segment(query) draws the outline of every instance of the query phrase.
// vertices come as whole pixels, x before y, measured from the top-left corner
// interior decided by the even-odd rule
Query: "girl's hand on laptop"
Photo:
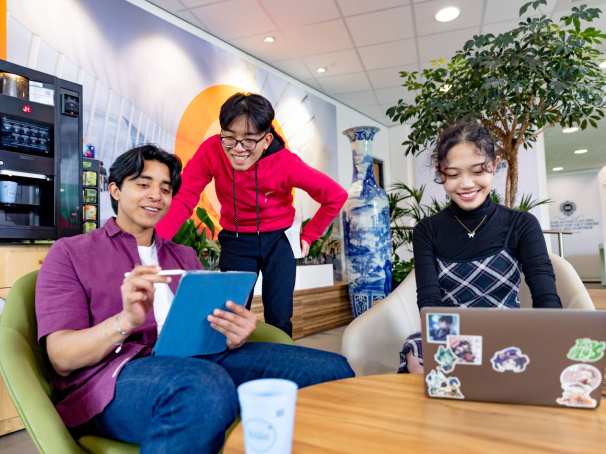
[[[154,283],[167,283],[171,281],[170,277],[162,276],[157,275],[161,268],[154,266],[137,266],[131,272],[126,274],[121,287],[121,292],[123,305],[123,309],[120,317],[122,325],[127,327],[126,331],[130,331],[144,323],[148,312],[153,309],[154,295]]]
[[[227,340],[227,345],[229,349],[234,349],[243,345],[255,329],[257,321],[256,315],[247,309],[231,301],[227,301],[226,306],[229,311],[219,309],[215,309],[212,315],[208,315],[208,320],[213,328],[226,336]]]
[[[408,353],[406,357],[407,359],[407,366],[409,373],[414,374],[422,374],[424,373],[424,369],[418,358],[410,353]]]

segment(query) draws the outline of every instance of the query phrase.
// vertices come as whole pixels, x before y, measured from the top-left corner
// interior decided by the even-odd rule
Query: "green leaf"
[[[199,220],[209,229],[211,238],[214,238],[215,230],[214,224],[212,220],[205,209],[200,207],[199,206],[196,210],[196,214]]]

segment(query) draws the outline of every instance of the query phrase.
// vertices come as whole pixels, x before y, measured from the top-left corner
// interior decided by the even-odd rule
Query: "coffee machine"
[[[81,180],[82,120],[82,86],[53,76],[5,61],[0,59],[0,241],[35,240],[50,240],[82,232],[81,219],[82,184]]]

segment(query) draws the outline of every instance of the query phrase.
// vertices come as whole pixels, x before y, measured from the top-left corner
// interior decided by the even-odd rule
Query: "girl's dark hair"
[[[274,132],[272,122],[275,116],[274,110],[270,102],[264,97],[258,94],[244,93],[236,93],[226,100],[221,108],[219,118],[221,129],[228,129],[229,125],[238,117],[242,115],[246,116],[250,125],[252,125],[257,133],[269,131]]]
[[[478,151],[485,156],[486,159],[483,165],[484,171],[489,171],[488,164],[496,160],[496,153],[494,141],[488,130],[479,121],[471,120],[457,122],[441,132],[435,151],[432,155],[432,160],[435,170],[435,182],[441,184],[445,183],[445,176],[441,169],[441,165],[446,159],[450,149],[459,144],[464,143],[469,143],[475,146]]]
[[[146,144],[129,150],[120,155],[114,162],[110,168],[108,183],[114,183],[121,189],[124,181],[128,178],[135,179],[139,177],[143,171],[145,161],[157,161],[164,164],[168,167],[170,176],[170,181],[173,197],[178,191],[181,184],[181,176],[182,164],[179,158],[152,144]],[[113,209],[116,214],[118,213],[118,201],[111,197],[111,204]]]

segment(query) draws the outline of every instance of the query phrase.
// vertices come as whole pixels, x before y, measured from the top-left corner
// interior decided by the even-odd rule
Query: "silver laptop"
[[[595,408],[600,404],[604,368],[606,364],[606,311],[592,311],[549,309],[516,309],[450,308],[430,307],[421,310],[422,340],[426,392],[429,397],[583,408]]]

